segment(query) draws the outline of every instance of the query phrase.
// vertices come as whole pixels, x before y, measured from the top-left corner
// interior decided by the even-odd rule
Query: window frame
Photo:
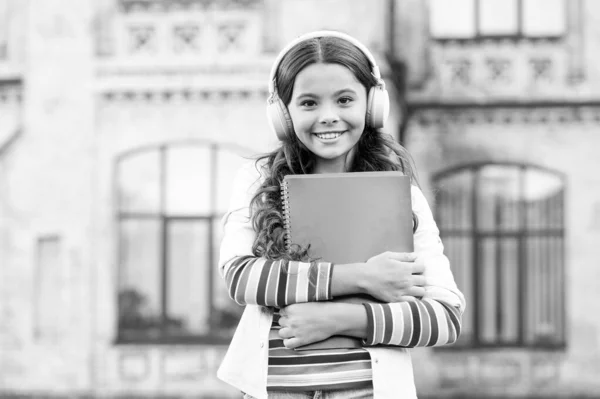
[[[504,40],[513,41],[559,41],[564,39],[567,34],[568,26],[566,22],[568,9],[566,0],[561,0],[563,10],[564,8],[565,28],[563,34],[533,35],[524,34],[524,2],[528,0],[516,0],[517,4],[516,9],[516,18],[517,28],[514,34],[503,34],[481,33],[480,8],[480,2],[483,0],[471,0],[473,3],[473,26],[474,32],[473,36],[468,37],[454,36],[435,36],[430,29],[429,35],[432,40],[436,42],[443,43],[455,42],[464,43],[488,41],[500,41]]]
[[[116,319],[114,344],[198,344],[205,345],[226,344],[230,342],[232,334],[223,334],[221,330],[212,328],[216,310],[213,283],[217,269],[216,265],[218,258],[217,236],[215,232],[215,223],[218,223],[225,213],[217,209],[217,197],[218,157],[220,153],[230,152],[238,154],[248,154],[249,150],[240,145],[201,140],[185,140],[187,141],[146,146],[125,152],[115,157],[113,174],[114,212],[116,235],[116,259],[117,269],[115,287]],[[207,271],[208,289],[207,288],[209,331],[205,334],[169,335],[167,331],[169,315],[167,302],[168,298],[169,252],[172,246],[169,242],[169,224],[177,221],[206,222],[208,231],[207,263],[216,267],[209,267]],[[158,222],[159,243],[160,247],[158,263],[160,282],[158,298],[161,323],[159,327],[160,334],[156,336],[141,329],[139,334],[126,332],[120,325],[120,315],[119,297],[123,284],[122,271],[124,267],[123,256],[123,231],[122,224],[123,220],[154,220]],[[166,191],[168,187],[166,183],[167,166],[165,161],[169,150],[177,147],[192,148],[208,148],[210,159],[209,185],[210,207],[207,213],[190,214],[178,213],[170,214],[166,209]],[[119,169],[122,162],[132,157],[154,152],[158,152],[159,208],[156,212],[151,211],[135,212],[123,208],[120,202]]]
[[[471,248],[470,278],[467,282],[473,290],[473,299],[467,298],[470,309],[466,310],[473,313],[472,340],[459,342],[451,346],[435,349],[442,350],[470,350],[502,348],[542,350],[564,350],[567,345],[566,306],[566,248],[565,233],[567,180],[565,173],[533,164],[514,162],[479,162],[456,166],[433,174],[431,181],[435,191],[439,194],[443,189],[440,184],[447,178],[467,172],[471,174],[471,205],[470,226],[463,231],[448,229],[440,222],[444,219],[441,213],[442,206],[435,206],[435,215],[442,240],[448,255],[449,237],[471,236],[469,241]],[[544,173],[559,179],[561,187],[560,227],[551,232],[532,229],[527,223],[527,220],[521,222],[516,233],[501,232],[496,225],[492,231],[481,232],[482,228],[478,225],[477,213],[479,208],[478,197],[479,172],[487,166],[496,167],[517,168],[520,180],[519,203],[518,211],[521,218],[526,215],[525,202],[523,194],[524,175],[529,169]],[[501,334],[498,322],[495,330],[496,338],[492,344],[481,339],[480,322],[481,307],[479,287],[482,283],[481,276],[476,266],[484,261],[478,251],[479,245],[489,236],[497,238],[507,235],[515,237],[518,250],[517,258],[519,263],[516,268],[519,278],[518,303],[519,315],[517,319],[518,339],[512,342],[502,342],[499,338]],[[560,295],[560,319],[564,322],[559,325],[558,342],[526,342],[527,319],[523,315],[523,309],[535,305],[535,300],[545,300],[539,298],[527,300],[526,295],[527,282],[524,276],[528,273],[527,246],[527,237],[550,237],[555,232],[561,243],[561,257],[558,264],[561,286],[560,292],[554,294]],[[502,305],[497,293],[493,304],[497,314],[487,316],[499,318],[499,309]],[[440,198],[436,196],[436,204],[440,205]],[[456,279],[458,273],[453,270]],[[497,245],[503,242],[498,240]]]

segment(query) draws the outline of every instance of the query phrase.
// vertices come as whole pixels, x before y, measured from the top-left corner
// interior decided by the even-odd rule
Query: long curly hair
[[[284,177],[291,174],[312,174],[315,166],[315,157],[294,134],[290,134],[275,151],[259,156],[256,160],[256,166],[264,179],[251,201],[251,219],[256,236],[252,249],[255,256],[274,260],[281,259],[310,261],[308,254],[309,246],[305,247],[293,244],[287,249],[282,215],[283,211],[280,190]],[[302,41],[288,51],[281,61],[275,76],[278,95],[286,106],[290,104],[296,75],[307,66],[316,63],[331,63],[341,65],[349,69],[368,92],[377,82],[371,72],[372,68],[368,59],[358,48],[348,41],[335,37],[319,37]],[[408,152],[390,136],[367,126],[352,151],[352,156],[347,158],[346,168],[348,172],[385,171],[401,171],[411,179],[412,184],[418,184],[414,170],[413,162]]]

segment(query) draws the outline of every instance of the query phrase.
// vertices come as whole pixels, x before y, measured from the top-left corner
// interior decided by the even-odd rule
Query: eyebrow
[[[335,92],[333,94],[334,97],[340,95],[344,93],[349,92],[356,95],[357,94],[356,91],[350,88],[344,88],[346,89],[342,89]],[[320,97],[312,93],[300,93],[296,98],[301,99],[299,98],[308,97]]]

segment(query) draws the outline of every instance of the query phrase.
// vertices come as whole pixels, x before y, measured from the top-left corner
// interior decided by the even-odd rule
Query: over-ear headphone
[[[376,79],[378,83],[369,90],[367,103],[366,122],[367,126],[374,128],[382,128],[389,114],[389,96],[377,65],[374,58],[367,48],[351,36],[335,31],[316,31],[301,36],[289,43],[279,54],[275,60],[270,73],[269,82],[269,97],[267,101],[267,116],[270,126],[276,134],[279,140],[285,140],[289,135],[294,134],[293,124],[289,113],[286,106],[280,98],[277,91],[276,74],[278,68],[283,58],[293,47],[302,42],[313,38],[328,37],[336,37],[344,40],[354,45],[364,54],[371,64],[372,70],[372,74]]]

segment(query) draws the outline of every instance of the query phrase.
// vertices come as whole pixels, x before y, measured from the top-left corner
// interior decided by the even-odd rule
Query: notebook
[[[405,252],[413,252],[413,226],[410,179],[401,172],[361,172],[302,175],[289,175],[285,177],[282,186],[283,215],[288,249],[291,244],[310,245],[309,257],[338,264],[363,262],[376,255],[386,251]],[[345,336],[335,336],[326,340],[297,348],[301,350],[347,348],[362,347],[359,339]],[[337,297],[333,300],[358,303],[377,300],[369,296]]]

